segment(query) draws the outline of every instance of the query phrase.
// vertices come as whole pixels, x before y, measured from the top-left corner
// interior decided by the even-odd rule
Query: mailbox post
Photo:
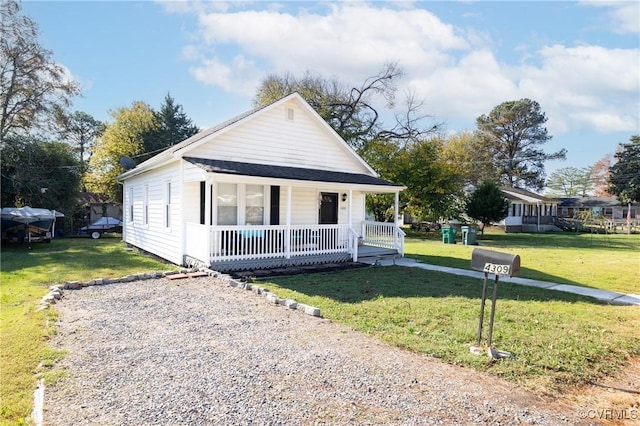
[[[492,347],[492,334],[498,290],[499,276],[502,275],[511,277],[519,275],[520,271],[520,256],[477,248],[472,251],[471,265],[472,269],[484,272],[484,278],[477,340],[476,345],[480,345],[484,320],[484,310],[486,301],[487,291],[488,277],[490,273],[495,275],[493,287],[492,303],[488,334],[488,340],[489,352],[493,358],[500,358],[495,354],[499,353]],[[504,352],[505,356],[510,356]]]

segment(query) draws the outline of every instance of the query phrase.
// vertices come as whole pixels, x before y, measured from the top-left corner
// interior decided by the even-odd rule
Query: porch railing
[[[294,226],[278,225],[250,226],[210,226],[188,223],[186,228],[187,232],[186,254],[201,260],[209,259],[211,262],[241,260],[252,260],[276,258],[290,258],[298,256],[343,253],[353,254],[357,247],[358,239],[352,233],[348,225],[298,225]]]
[[[404,256],[404,232],[393,224],[373,222],[364,222],[361,236],[347,225],[312,225],[210,226],[193,223],[186,223],[185,254],[201,261],[218,262],[283,258],[287,259],[303,256],[345,253],[350,254],[353,260],[357,261],[359,240],[373,246],[395,249]]]
[[[362,238],[367,245],[397,250],[400,255],[404,257],[404,239],[406,234],[397,226],[393,223],[367,221],[362,222]]]
[[[541,217],[533,216],[524,216],[522,219],[522,224],[530,224],[534,225],[537,224],[546,225],[553,224],[554,218],[556,217],[548,216],[539,216]]]

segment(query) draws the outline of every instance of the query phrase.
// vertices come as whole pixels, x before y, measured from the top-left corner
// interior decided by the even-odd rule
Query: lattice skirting
[[[332,254],[294,257],[289,259],[281,258],[249,260],[234,261],[212,262],[210,268],[220,272],[239,271],[261,269],[270,269],[297,266],[301,266],[330,263],[348,262],[352,260],[351,255],[347,253]]]

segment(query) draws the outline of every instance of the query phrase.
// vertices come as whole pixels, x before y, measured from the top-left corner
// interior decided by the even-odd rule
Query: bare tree
[[[8,132],[27,132],[35,128],[39,128],[53,120],[46,120],[53,112],[54,106],[67,107],[70,103],[70,98],[80,92],[77,84],[69,80],[63,67],[53,61],[51,52],[39,45],[37,24],[29,17],[20,15],[20,4],[13,0],[0,2],[0,146],[4,144]]]
[[[406,112],[395,115],[396,121],[392,127],[385,128],[381,122],[378,104],[382,104],[384,108],[392,109],[395,105],[397,88],[395,83],[405,75],[397,63],[386,63],[376,75],[366,78],[360,86],[349,88],[335,78],[325,78],[308,72],[298,79],[289,72],[282,76],[270,75],[261,84],[254,99],[254,105],[263,105],[277,100],[294,92],[298,92],[325,120],[346,141],[357,150],[362,151],[370,141],[378,139],[405,141],[434,131],[439,126],[431,126],[426,130],[419,128],[426,116],[419,113],[423,103],[417,101],[413,95],[407,95]]]

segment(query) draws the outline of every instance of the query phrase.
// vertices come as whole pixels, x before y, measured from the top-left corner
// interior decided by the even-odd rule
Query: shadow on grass
[[[470,266],[470,260],[448,257],[425,255],[415,254],[411,254],[406,257],[416,259],[422,263],[455,268],[466,270],[472,270]],[[526,268],[521,267],[521,271],[519,277],[540,281],[543,281],[551,283],[573,285],[588,288],[597,288],[595,287],[586,285],[582,283],[574,281],[561,277],[545,273],[539,270]]]
[[[342,303],[356,303],[383,298],[450,298],[454,297],[480,300],[484,280],[415,268],[396,266],[387,267],[375,267],[338,272],[311,274],[288,277],[270,277],[268,281],[282,288],[298,292],[310,297],[323,297]],[[573,294],[501,282],[499,284],[498,299],[529,301],[559,301],[571,303],[584,302],[601,305],[606,304],[594,299]]]

